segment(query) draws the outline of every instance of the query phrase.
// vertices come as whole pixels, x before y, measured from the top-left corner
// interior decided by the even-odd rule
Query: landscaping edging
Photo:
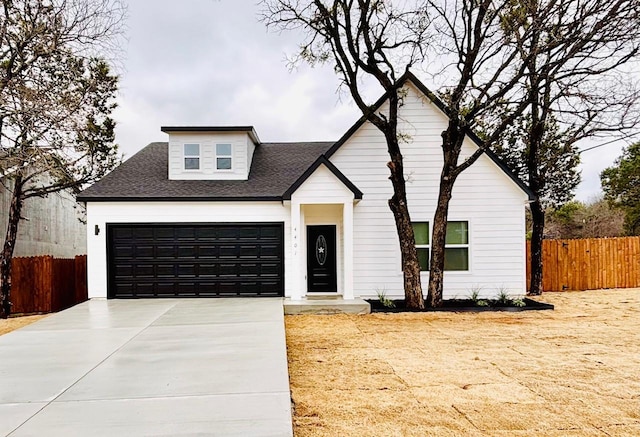
[[[427,308],[423,310],[408,309],[404,307],[404,300],[393,300],[395,307],[392,308],[382,305],[380,301],[374,299],[366,300],[371,306],[371,313],[391,313],[414,312],[515,312],[541,310],[554,310],[554,305],[533,300],[528,298],[523,298],[525,306],[507,306],[503,305],[487,306],[479,306],[474,304],[473,301],[459,300],[454,300],[444,301],[443,307],[437,308]]]

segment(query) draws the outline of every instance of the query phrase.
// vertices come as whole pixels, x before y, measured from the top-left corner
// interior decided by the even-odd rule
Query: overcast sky
[[[162,125],[253,125],[262,141],[323,141],[336,140],[359,118],[359,113],[346,94],[337,92],[338,80],[330,66],[311,68],[304,65],[290,71],[285,55],[294,53],[301,36],[291,33],[279,34],[269,33],[258,19],[258,8],[253,0],[129,0],[129,12],[118,107],[115,115],[117,122],[117,141],[127,158],[152,141],[167,141],[167,135],[159,131]],[[622,144],[615,143],[582,154],[582,182],[576,195],[580,200],[587,200],[600,192],[599,173],[620,155]],[[587,147],[596,143],[581,145]]]

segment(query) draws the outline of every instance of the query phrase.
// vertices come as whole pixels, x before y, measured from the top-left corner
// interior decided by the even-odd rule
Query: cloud
[[[229,124],[254,124],[262,139],[266,141],[292,141],[337,140],[357,119],[359,115],[354,107],[346,103],[339,103],[335,94],[326,102],[327,91],[317,71],[307,71],[291,75],[285,84],[275,87],[261,80],[248,81],[235,96],[228,107]]]
[[[623,141],[586,151],[581,154],[581,159],[580,168],[582,176],[582,181],[576,192],[576,199],[583,201],[589,201],[601,196],[602,192],[599,175],[604,169],[613,165],[615,160],[622,154],[622,149],[625,144]],[[605,140],[592,140],[581,143],[580,149],[585,149],[607,141]]]

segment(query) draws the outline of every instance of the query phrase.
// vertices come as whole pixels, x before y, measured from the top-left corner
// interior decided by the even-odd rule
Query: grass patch
[[[303,315],[285,317],[291,392],[294,406],[295,436],[363,436],[494,435],[498,436],[637,435],[640,430],[640,382],[637,378],[638,364],[637,346],[640,342],[640,289],[545,293],[543,299],[556,306],[554,311],[456,313],[440,312],[321,316]]]

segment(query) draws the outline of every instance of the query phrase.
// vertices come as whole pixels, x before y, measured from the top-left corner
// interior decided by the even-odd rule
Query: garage
[[[284,228],[283,223],[241,224],[107,224],[108,277],[108,298],[194,297],[234,297],[238,296],[267,297],[284,296],[283,235]]]

